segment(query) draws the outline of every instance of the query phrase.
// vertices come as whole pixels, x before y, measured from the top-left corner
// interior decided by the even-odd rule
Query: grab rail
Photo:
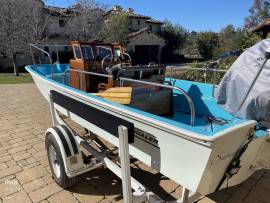
[[[53,65],[52,64],[52,60],[50,55],[49,52],[46,51],[33,44],[29,44],[31,52],[33,58],[33,62],[35,63],[34,56],[32,51],[32,47],[35,48],[40,51],[44,53],[48,56],[51,66],[51,75],[52,79],[54,75]]]
[[[193,127],[194,126],[195,120],[195,107],[191,97],[181,88],[169,85],[160,84],[156,83],[138,80],[121,77],[119,78],[120,82],[120,86],[123,86],[123,81],[127,81],[132,82],[146,84],[159,87],[166,88],[173,90],[180,91],[178,92],[182,93],[188,102],[190,110],[191,117],[190,119],[190,123]],[[112,76],[110,75],[103,74],[86,71],[73,69],[70,68],[70,69],[65,70],[64,73],[63,83],[65,84],[65,81],[66,73],[72,71],[81,73],[79,77],[80,88],[80,90],[82,86],[82,82],[81,78],[83,73],[86,74],[99,76],[103,77],[112,78]]]
[[[182,69],[195,70],[205,71],[212,72],[225,72],[228,70],[224,69],[210,68],[202,68],[204,67],[200,68],[195,68],[189,67],[177,66],[179,67],[175,66],[168,66],[166,67],[171,69],[176,68],[178,70]]]
[[[36,63],[33,52],[32,47],[42,52],[47,55],[48,58],[51,65],[51,75],[52,79],[54,75],[53,63],[50,53],[39,47],[37,46],[50,47],[57,47],[56,54],[57,52],[57,60],[59,63],[59,51],[58,47],[71,47],[71,45],[51,45],[43,44],[41,45],[29,43],[31,53],[33,62],[35,65]]]
[[[50,63],[51,64],[52,64],[52,60],[50,55],[49,52],[48,52],[44,50],[37,46],[50,47],[54,47],[58,48],[56,50],[57,61],[59,62],[59,51],[58,47],[73,47],[70,45],[56,45],[40,44],[32,44],[30,43],[29,45],[31,49],[31,52],[34,63],[35,63],[34,57],[33,56],[32,47],[33,47],[44,53],[48,56]]]
[[[110,57],[111,61],[113,58],[112,54],[109,54],[107,55],[103,58],[101,63],[101,67],[103,71],[105,70],[104,67],[104,63],[106,59]]]
[[[186,99],[188,102],[190,110],[191,115],[190,122],[191,125],[194,126],[195,118],[195,107],[191,97],[181,88],[169,85],[160,84],[156,83],[149,82],[141,80],[137,80],[133,79],[120,77],[119,79],[120,81],[120,86],[124,86],[123,85],[122,81],[136,82],[137,83],[146,84],[169,89],[178,91],[183,94]]]
[[[178,66],[179,67],[175,66],[168,66],[166,67],[170,69],[170,82],[172,82],[173,69],[175,68],[177,70],[192,70],[203,71],[205,74],[205,78],[207,73],[208,72],[212,72],[214,73],[213,77],[213,81],[215,81],[216,77],[216,73],[220,72],[225,73],[228,71],[225,69],[209,68],[203,68],[205,67],[199,68],[186,67]],[[213,82],[212,96],[214,96],[214,92],[215,90],[216,84]]]
[[[50,63],[51,64],[52,64],[52,60],[50,55],[49,52],[46,51],[33,44],[29,44],[30,47],[33,47],[44,53],[48,56]]]
[[[174,66],[169,66],[165,67],[170,69],[170,78],[172,78],[172,73],[174,68],[176,68],[178,70],[196,70],[206,72],[214,72],[214,80],[216,77],[216,73],[219,72],[226,72],[228,71],[224,69],[204,68],[196,68],[188,67],[184,67],[178,66],[180,67]]]
[[[64,72],[63,80],[63,84],[65,84],[65,80],[67,72],[73,71],[75,72],[79,72],[81,73],[79,78],[80,86],[80,90],[82,86],[82,82],[81,78],[83,73],[86,74],[99,76],[103,77],[112,78],[112,76],[110,75],[105,74],[97,73],[86,71],[74,69],[70,68],[71,69],[66,69]]]

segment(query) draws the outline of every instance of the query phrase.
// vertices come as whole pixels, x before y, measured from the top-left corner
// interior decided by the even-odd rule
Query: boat
[[[120,44],[108,44],[93,42],[72,41],[71,46],[74,57],[69,64],[52,63],[50,54],[38,45],[31,45],[32,48],[41,51],[49,57],[51,64],[36,64],[26,66],[26,70],[30,73],[36,85],[42,94],[50,104],[53,126],[46,131],[46,147],[52,173],[55,180],[60,186],[65,187],[72,185],[74,177],[105,164],[111,170],[123,179],[123,190],[125,202],[129,202],[135,195],[136,190],[147,196],[147,189],[130,176],[129,167],[129,154],[184,187],[182,198],[183,202],[191,201],[192,197],[209,194],[222,189],[236,185],[246,180],[256,171],[270,166],[269,131],[265,128],[261,128],[255,120],[238,117],[224,110],[217,102],[213,94],[216,85],[191,81],[174,79],[166,75],[167,67],[151,63],[147,65],[132,65],[131,59]],[[64,115],[98,137],[93,139],[100,150],[96,151],[71,129],[61,118],[60,114]],[[120,148],[121,165],[102,150],[102,139]],[[84,147],[90,150],[101,162],[89,163],[79,148]],[[131,188],[135,191],[132,196]]]

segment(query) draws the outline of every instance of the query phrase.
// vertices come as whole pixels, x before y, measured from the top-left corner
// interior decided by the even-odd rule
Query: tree
[[[245,28],[249,29],[250,28],[255,26],[267,19],[270,15],[270,1],[268,0],[254,0],[254,2],[252,6],[249,11],[250,15],[251,16],[246,17],[245,20]]]
[[[181,49],[181,53],[187,58],[185,59],[200,59],[201,57],[201,55],[198,49],[197,38],[197,32],[193,31],[192,31],[188,33],[187,37],[183,46]]]
[[[163,27],[162,32],[162,36],[166,41],[167,42],[165,47],[163,49],[162,57],[165,62],[171,62],[175,57],[175,52],[181,50],[186,41],[188,34],[187,30],[185,28],[178,24],[173,24],[172,22],[168,21],[166,21]]]
[[[127,14],[122,12],[117,12],[119,13],[114,13],[109,15],[105,22],[102,30],[100,34],[101,37],[104,41],[109,42],[118,42],[124,44],[122,45],[126,45],[128,41],[129,27],[129,18]]]
[[[252,46],[261,40],[259,36],[255,34],[249,32],[245,32],[243,37],[240,43],[241,50],[244,50]]]
[[[12,0],[1,0],[0,15],[0,52],[6,56],[11,56],[13,60],[14,70],[15,75],[18,76],[19,74],[16,60],[17,54],[29,51],[28,44],[38,42],[42,39],[46,24],[47,19],[46,15],[43,11],[43,3],[33,0],[26,0],[22,1]]]
[[[98,35],[103,25],[105,13],[105,7],[100,5],[94,0],[77,0],[75,6],[73,6],[73,11],[75,12],[67,23],[68,36],[71,38],[75,39],[89,41],[98,39]]]
[[[241,28],[237,28],[237,29],[232,25],[228,25],[220,31],[219,36],[219,46],[222,47],[223,51],[239,50],[240,49],[240,45],[243,37],[244,37],[244,33]]]
[[[227,51],[237,51],[243,49],[241,48],[242,44],[242,41],[244,37],[245,33],[241,28],[236,28],[232,25],[229,25],[224,28],[218,33],[218,45],[214,48],[213,53],[214,58],[216,58],[220,56],[223,53]]]
[[[209,59],[213,58],[214,54],[214,51],[218,44],[218,34],[213,32],[201,32],[197,34],[197,38],[196,38],[198,49],[200,53],[205,59]]]

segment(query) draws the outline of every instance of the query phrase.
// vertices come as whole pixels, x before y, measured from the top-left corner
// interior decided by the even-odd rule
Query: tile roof
[[[146,19],[147,22],[152,23],[163,24],[162,22],[151,18],[152,17],[144,15],[136,13],[135,13],[133,9],[129,8],[125,10],[123,9],[119,6],[113,6],[115,7],[107,12],[109,14],[111,14],[124,13],[128,15],[129,17],[133,18],[137,18]],[[119,9],[114,9],[117,8]]]
[[[150,19],[148,19],[147,22],[152,23],[160,24],[164,24],[164,23],[158,20]]]
[[[152,18],[148,16],[135,13],[128,13],[127,11],[127,13],[129,17],[138,18],[146,19],[150,19]]]
[[[44,9],[52,15],[57,16],[68,16],[66,17],[70,16],[70,10],[67,8],[63,8],[52,6],[45,6]]]

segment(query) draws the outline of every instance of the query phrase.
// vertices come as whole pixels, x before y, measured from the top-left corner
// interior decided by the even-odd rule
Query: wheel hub
[[[60,178],[60,161],[58,156],[53,145],[50,145],[49,150],[49,160],[51,164],[54,175],[58,178]]]

